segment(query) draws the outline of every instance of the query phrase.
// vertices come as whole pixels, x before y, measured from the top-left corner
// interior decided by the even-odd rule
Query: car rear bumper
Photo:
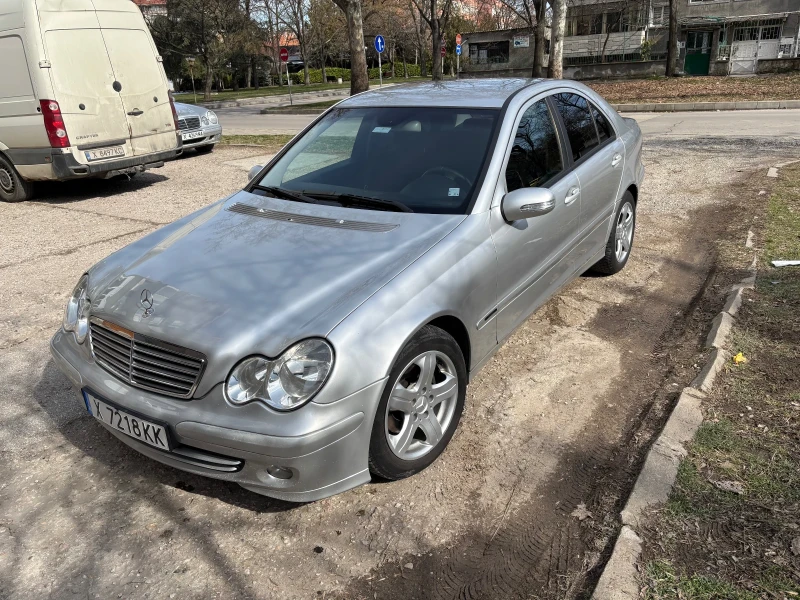
[[[103,424],[118,439],[150,458],[188,472],[237,483],[248,490],[284,500],[303,502],[317,500],[346,490],[371,480],[367,461],[373,416],[385,382],[379,381],[334,403],[322,405],[312,402],[293,412],[279,413],[263,407],[261,420],[252,420],[253,407],[246,411],[227,403],[222,392],[222,384],[216,385],[205,397],[186,400],[165,397],[129,386],[113,377],[94,362],[87,349],[77,344],[72,334],[60,330],[51,340],[51,353],[58,367],[70,380],[77,390],[76,401],[84,404],[81,390],[86,389],[124,410],[167,425],[174,449],[170,452],[159,450]],[[290,478],[276,478],[268,472],[276,467],[292,472]]]

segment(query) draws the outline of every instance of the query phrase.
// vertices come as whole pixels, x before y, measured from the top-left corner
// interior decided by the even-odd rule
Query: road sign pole
[[[290,99],[290,105],[294,106],[293,105],[293,99],[291,89],[291,78],[288,69],[288,61],[284,64],[286,65],[286,69],[288,88]]]
[[[460,53],[457,53],[457,61],[456,78],[459,79],[460,77]]]
[[[385,47],[385,41],[382,35],[379,34],[375,37],[374,44],[375,49],[378,55],[379,67],[379,86],[382,87],[382,63],[381,56],[383,51]]]
[[[382,87],[382,69],[381,54],[379,51],[378,55],[379,65],[379,87]]]

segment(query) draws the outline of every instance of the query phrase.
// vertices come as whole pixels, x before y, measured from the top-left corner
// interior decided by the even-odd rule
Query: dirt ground
[[[800,74],[778,74],[744,78],[734,77],[707,77],[655,78],[608,81],[586,82],[609,102],[627,103],[702,102],[722,102],[800,99]]]
[[[49,357],[47,342],[59,325],[66,297],[83,271],[102,257],[153,229],[237,189],[245,181],[245,169],[224,163],[259,152],[242,148],[219,148],[210,156],[190,156],[126,183],[88,183],[47,187],[39,201],[0,207],[0,377],[4,384],[0,392],[0,597],[19,600],[50,598],[275,598],[587,598],[617,527],[615,514],[648,444],[679,389],[694,376],[698,331],[707,325],[705,304],[717,301],[714,237],[742,237],[747,227],[736,209],[758,200],[758,185],[766,167],[800,148],[776,141],[652,138],[646,144],[647,181],[641,194],[635,251],[625,271],[613,278],[579,278],[525,323],[471,385],[460,429],[441,458],[422,474],[396,483],[373,483],[316,503],[294,505],[261,497],[230,484],[194,476],[154,463],[122,445],[91,419]]]

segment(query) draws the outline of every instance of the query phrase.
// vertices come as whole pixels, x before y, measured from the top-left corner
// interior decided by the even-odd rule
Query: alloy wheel
[[[630,202],[625,202],[620,211],[616,225],[615,240],[615,252],[616,260],[621,263],[625,260],[630,251],[633,239],[635,215],[633,207]]]
[[[442,352],[428,351],[418,356],[407,365],[394,385],[388,401],[385,418],[386,436],[391,450],[399,459],[411,461],[426,455],[437,446],[452,423],[457,403],[459,387],[457,372],[451,359]]]

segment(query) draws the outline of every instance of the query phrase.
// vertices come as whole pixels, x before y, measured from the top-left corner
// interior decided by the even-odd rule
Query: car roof
[[[375,88],[347,99],[337,105],[341,108],[401,106],[491,108],[501,108],[508,98],[518,91],[529,86],[543,87],[547,84],[564,83],[557,80],[513,78],[501,79],[472,79],[404,84]]]

